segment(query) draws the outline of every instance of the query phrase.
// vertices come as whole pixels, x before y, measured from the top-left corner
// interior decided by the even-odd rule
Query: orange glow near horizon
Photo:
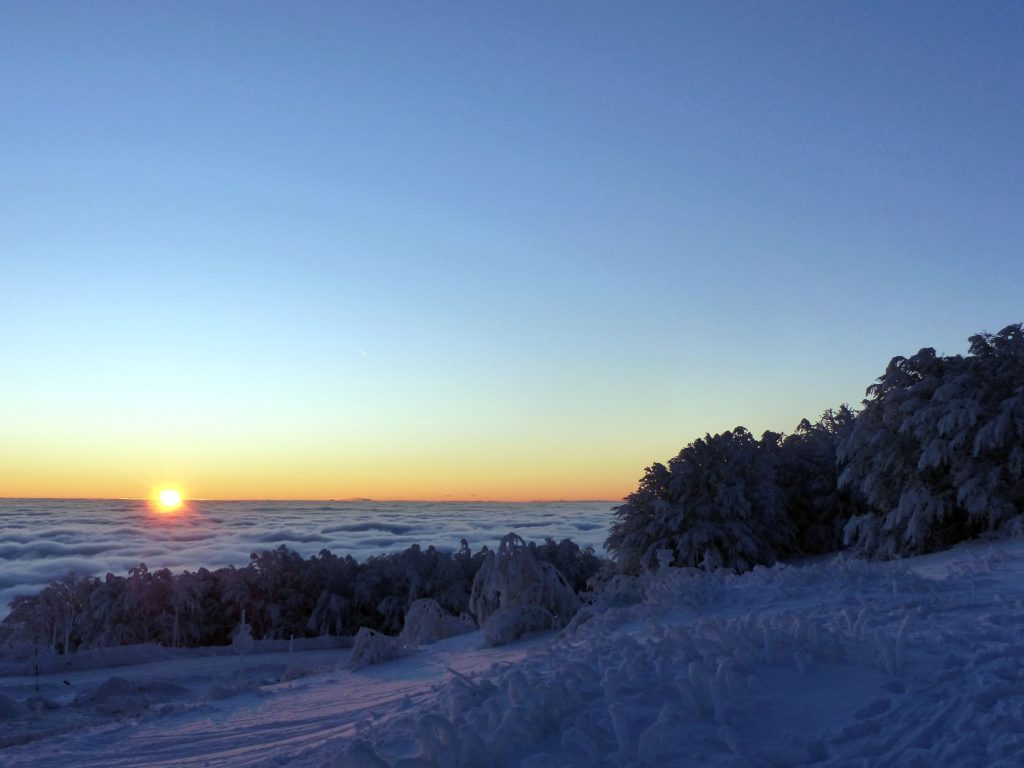
[[[617,444],[609,448],[590,444],[578,455],[566,444],[538,448],[520,442],[457,445],[447,456],[439,447],[432,453],[418,447],[385,455],[383,450],[361,453],[326,446],[304,447],[253,441],[253,445],[190,445],[180,451],[163,442],[159,453],[143,445],[112,445],[105,451],[88,454],[76,450],[58,452],[41,445],[39,451],[6,455],[0,446],[0,464],[11,470],[0,479],[0,497],[41,498],[145,499],[156,515],[169,511],[158,503],[161,489],[179,490],[187,508],[190,500],[352,500],[452,502],[495,501],[502,502],[619,500],[635,489],[646,465],[671,455],[669,450]]]
[[[453,484],[446,488],[407,484],[384,485],[378,484],[363,486],[355,490],[348,488],[331,488],[325,484],[257,483],[222,478],[218,483],[209,486],[199,485],[186,498],[183,492],[179,504],[168,503],[162,494],[177,491],[178,487],[163,486],[148,497],[151,504],[159,512],[178,512],[190,501],[287,501],[291,500],[322,501],[426,502],[431,503],[451,502],[456,503],[489,502],[520,503],[535,501],[568,501],[619,500],[627,493],[611,489],[604,493],[587,493],[587,489],[579,485],[566,490],[553,483],[546,486],[519,489],[506,486],[475,487],[469,484]]]
[[[635,488],[640,475],[636,470],[626,469],[615,474],[607,473],[595,482],[589,478],[575,478],[525,477],[502,481],[495,478],[471,481],[448,478],[407,477],[403,478],[373,478],[368,482],[333,482],[307,477],[257,477],[229,472],[214,478],[189,478],[188,483],[189,492],[185,494],[181,486],[145,484],[149,489],[141,495],[139,485],[116,478],[101,483],[96,475],[86,478],[70,472],[59,478],[39,478],[50,482],[10,483],[0,489],[0,497],[19,498],[39,498],[144,499],[155,513],[165,515],[180,512],[190,500],[260,500],[277,501],[300,500],[351,500],[443,502],[501,502],[619,500]],[[181,505],[162,504],[161,493],[169,489],[181,493]]]
[[[305,466],[288,466],[270,461],[252,463],[241,468],[229,460],[212,459],[200,467],[187,461],[169,462],[162,468],[138,467],[133,476],[124,470],[131,457],[116,458],[107,466],[61,462],[63,469],[59,473],[43,463],[0,479],[0,498],[37,498],[145,499],[156,514],[175,511],[160,501],[161,490],[178,490],[186,507],[188,500],[338,500],[371,499],[379,501],[483,501],[518,502],[567,500],[619,500],[635,489],[643,468],[653,457],[636,458],[616,467],[613,462],[595,461],[593,468],[564,467],[552,460],[543,466],[537,459],[498,468],[478,465],[465,472],[439,461],[398,463],[404,469],[397,472],[394,463],[351,462],[338,468],[317,466],[313,461]]]
[[[800,422],[787,417],[770,422],[754,413],[763,403],[750,400],[750,411],[723,416],[701,392],[673,393],[686,407],[663,407],[669,396],[646,390],[643,401],[652,411],[621,407],[616,390],[587,389],[589,399],[582,402],[565,382],[552,390],[547,384],[536,393],[502,390],[487,397],[478,393],[420,392],[407,403],[399,394],[405,378],[390,376],[372,391],[363,391],[358,381],[344,398],[332,392],[308,400],[289,397],[290,378],[257,403],[226,381],[212,393],[198,388],[201,380],[176,382],[173,389],[90,390],[88,409],[69,396],[61,409],[10,408],[4,415],[5,439],[0,446],[0,497],[30,498],[145,499],[157,515],[157,492],[167,487],[182,491],[186,513],[192,500],[351,500],[455,502],[618,501],[637,488],[646,466],[672,458],[692,438],[744,424],[754,432]],[[421,406],[432,418],[419,421]],[[525,395],[541,397],[543,408]]]

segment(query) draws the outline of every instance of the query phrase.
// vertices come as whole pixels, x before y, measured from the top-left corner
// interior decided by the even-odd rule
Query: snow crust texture
[[[645,580],[642,601],[630,606],[586,608],[556,640],[517,663],[471,679],[458,674],[422,710],[392,719],[325,765],[369,764],[395,766],[703,766],[934,766],[939,765],[1008,766],[1024,764],[1024,621],[1019,590],[1006,588],[1008,572],[1020,572],[1021,560],[995,551],[955,561],[946,581],[929,580],[900,565],[841,560],[813,566],[761,568],[742,576],[671,568]]]

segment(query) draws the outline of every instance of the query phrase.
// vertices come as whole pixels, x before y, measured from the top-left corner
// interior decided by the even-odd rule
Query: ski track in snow
[[[243,660],[231,655],[157,662],[129,667],[41,675],[40,693],[63,706],[10,721],[6,740],[16,738],[13,727],[33,736],[32,742],[0,749],[0,766],[19,766],[235,766],[287,764],[296,755],[338,737],[351,737],[360,723],[386,715],[390,711],[417,705],[455,670],[463,674],[479,674],[498,662],[509,663],[522,659],[528,648],[544,639],[495,649],[477,650],[478,633],[448,641],[443,647],[415,653],[392,664],[352,671],[343,668],[350,651],[314,651],[252,655]],[[138,688],[150,688],[155,681],[173,681],[193,694],[182,701],[155,702],[142,691],[135,698],[142,709],[139,717],[106,716],[73,704],[75,698],[87,695],[112,677],[111,673]],[[0,689],[17,698],[34,695],[34,679],[23,676],[0,678]],[[286,682],[278,682],[288,669],[316,671]],[[116,703],[132,708],[134,701]]]
[[[127,667],[43,675],[41,693],[60,706],[30,713],[22,702],[34,695],[31,677],[0,677],[0,743],[32,739],[0,749],[3,766],[393,766],[519,766],[533,768],[564,766],[1019,766],[1024,764],[1024,540],[967,545],[947,552],[890,564],[835,559],[764,569],[740,576],[670,569],[616,592],[578,615],[568,629],[497,649],[481,649],[479,632],[424,647],[407,658],[356,671],[342,669],[348,652],[336,650],[177,659]]]

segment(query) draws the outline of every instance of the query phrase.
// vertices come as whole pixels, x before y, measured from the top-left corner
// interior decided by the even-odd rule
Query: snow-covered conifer
[[[757,564],[770,564],[794,547],[794,528],[786,513],[785,498],[776,478],[778,436],[767,432],[764,441],[758,441],[743,427],[695,441],[681,451],[666,467],[657,463],[648,468],[639,488],[614,510],[616,517],[605,545],[627,571],[657,568],[659,549],[672,549],[676,566],[725,567],[743,571]]]
[[[840,485],[860,492],[870,509],[851,520],[844,531],[847,542],[866,555],[888,557],[933,551],[985,532],[1013,528],[1024,513],[1024,331],[1020,324],[1008,326],[998,333],[971,336],[968,356],[940,356],[929,347],[910,358],[894,357],[884,374],[868,390],[864,408],[850,433],[839,445],[838,456],[843,465]]]
[[[858,493],[848,488],[839,488],[836,452],[838,444],[852,429],[856,414],[845,404],[836,409],[828,409],[815,424],[804,418],[793,432],[779,439],[777,449],[777,477],[784,495],[787,512],[795,527],[797,548],[803,553],[816,554],[838,550],[842,544],[843,526],[850,517],[862,511],[862,504]]]

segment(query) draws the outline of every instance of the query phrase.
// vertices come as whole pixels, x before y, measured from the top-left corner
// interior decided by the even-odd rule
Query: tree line
[[[693,441],[665,465],[656,463],[648,467],[637,489],[616,508],[606,547],[623,569],[634,572],[655,567],[659,551],[670,554],[673,565],[710,568],[725,567],[740,571],[788,557],[847,549],[864,557],[892,557],[932,552],[984,534],[1019,533],[1024,527],[1024,326],[1015,323],[995,334],[981,333],[970,337],[968,355],[941,356],[928,347],[909,358],[894,356],[881,377],[868,388],[859,413],[844,405],[826,412],[815,424],[804,419],[790,436],[766,431],[759,440],[743,427]]]
[[[33,644],[58,652],[155,642],[168,647],[193,647],[228,644],[243,619],[255,639],[290,639],[325,635],[350,636],[363,627],[391,635],[400,632],[408,609],[416,600],[431,599],[450,616],[464,614],[482,623],[485,617],[474,616],[470,603],[477,574],[495,559],[495,553],[485,546],[473,553],[464,539],[454,552],[414,545],[401,552],[373,556],[361,561],[325,550],[306,559],[284,546],[251,555],[247,566],[189,571],[174,575],[169,569],[149,570],[143,562],[123,576],[108,573],[104,578],[69,574],[35,594],[14,597],[9,615],[0,624],[0,649]],[[603,562],[591,549],[582,549],[568,538],[558,542],[548,539],[543,542],[522,542],[518,560],[554,570],[570,589],[581,593]]]

